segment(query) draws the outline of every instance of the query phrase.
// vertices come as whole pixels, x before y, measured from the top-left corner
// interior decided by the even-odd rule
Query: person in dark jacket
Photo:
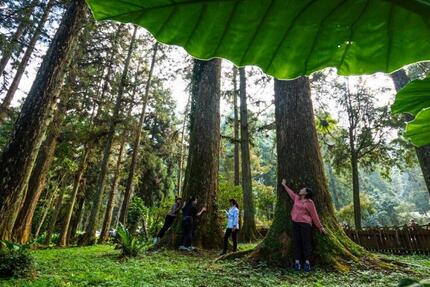
[[[181,250],[193,251],[192,243],[192,239],[195,219],[203,214],[207,210],[204,206],[198,213],[197,208],[197,197],[191,197],[186,204],[182,210],[183,216],[182,225],[183,238],[182,240],[183,244],[178,248]]]

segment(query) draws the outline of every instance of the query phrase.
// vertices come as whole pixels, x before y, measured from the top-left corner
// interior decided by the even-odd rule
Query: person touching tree
[[[204,207],[197,213],[197,197],[192,196],[182,210],[183,211],[182,230],[183,240],[183,244],[178,248],[181,250],[193,251],[192,241],[194,226],[194,222],[196,218],[200,216],[206,211],[206,207]]]
[[[281,183],[285,190],[293,201],[293,207],[291,212],[291,216],[293,224],[293,246],[295,263],[294,264],[294,269],[298,272],[301,268],[301,259],[303,254],[305,263],[304,266],[304,271],[307,272],[311,271],[310,259],[312,254],[312,224],[316,226],[322,234],[325,234],[326,232],[320,221],[315,205],[312,199],[312,190],[307,187],[302,188],[297,194],[290,188],[286,185],[286,181],[284,178]]]

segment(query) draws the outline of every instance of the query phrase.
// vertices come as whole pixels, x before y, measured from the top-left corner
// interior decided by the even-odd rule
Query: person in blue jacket
[[[229,200],[230,204],[230,208],[227,213],[227,226],[224,237],[224,247],[223,251],[220,255],[224,255],[227,253],[228,243],[229,238],[231,235],[233,242],[233,252],[237,252],[237,236],[239,229],[239,206],[236,200],[235,199],[231,199]]]

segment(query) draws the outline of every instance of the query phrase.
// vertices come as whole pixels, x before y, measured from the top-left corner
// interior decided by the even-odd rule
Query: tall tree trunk
[[[72,217],[78,192],[82,182],[82,178],[86,168],[87,159],[90,151],[90,146],[86,145],[83,150],[80,163],[78,169],[77,173],[75,175],[72,192],[71,193],[69,205],[67,208],[66,215],[64,218],[61,231],[59,240],[56,245],[63,247],[68,245],[68,238],[70,222]]]
[[[120,216],[119,221],[125,226],[127,222],[128,209],[131,197],[133,192],[134,186],[134,179],[140,147],[141,139],[142,129],[144,122],[146,107],[148,102],[149,96],[149,92],[151,84],[152,77],[155,64],[158,47],[158,41],[154,46],[153,54],[150,68],[144,94],[142,100],[142,108],[137,128],[133,145],[132,159],[130,164],[128,177],[126,182],[126,186],[124,194],[124,199],[122,204]]]
[[[110,123],[109,131],[104,148],[103,156],[101,164],[101,170],[99,175],[96,193],[95,193],[88,224],[81,244],[84,245],[94,244],[96,240],[96,230],[105,187],[105,180],[108,170],[108,166],[112,145],[115,132],[121,108],[122,108],[124,91],[131,58],[137,33],[137,26],[135,26],[129,47],[127,56],[120,82],[118,92],[111,122]]]
[[[54,4],[54,0],[49,0],[44,9],[43,14],[33,35],[31,38],[23,57],[18,67],[14,78],[8,90],[4,99],[0,106],[0,125],[7,115],[10,104],[17,90],[22,77],[30,59],[35,47],[36,43],[40,36],[43,30],[43,28],[48,18],[51,9]]]
[[[30,23],[29,18],[40,1],[38,0],[33,0],[29,6],[25,8],[24,15],[14,34],[10,40],[8,45],[6,45],[6,49],[2,51],[2,57],[0,61],[0,76],[2,75],[12,55],[15,50],[20,38]]]
[[[63,203],[63,199],[66,188],[66,187],[67,186],[63,185],[60,190],[60,192],[56,200],[55,205],[52,216],[49,222],[47,233],[44,242],[45,245],[49,245],[51,241],[52,235],[55,229],[58,217],[59,214]]]
[[[84,212],[85,202],[85,190],[84,192],[85,186],[85,179],[82,185],[81,192],[78,194],[76,202],[76,210],[73,214],[68,232],[68,237],[67,242],[70,244],[75,239],[77,230],[78,230],[79,224],[81,222],[83,213]]]
[[[286,177],[288,185],[297,190],[304,186],[311,187],[315,194],[315,203],[323,224],[327,231],[327,235],[314,234],[314,254],[320,263],[338,269],[344,270],[348,268],[351,261],[356,261],[363,255],[370,256],[365,250],[351,241],[339,226],[336,220],[332,203],[327,187],[315,125],[309,82],[308,77],[302,77],[288,81],[275,80],[275,108],[278,158],[277,171],[278,181]],[[273,264],[284,265],[290,265],[293,259],[292,252],[292,224],[290,214],[292,203],[287,194],[279,183],[277,190],[277,201],[275,214],[272,226],[264,240],[250,256],[255,260],[265,260]]]
[[[69,52],[73,46],[81,24],[86,13],[86,5],[84,0],[72,0],[64,16],[57,32],[52,42],[37,74],[36,78],[24,103],[19,117],[15,124],[15,128],[10,141],[3,153],[0,162],[0,196],[0,213],[4,217],[0,223],[0,239],[10,239],[15,220],[24,195],[24,189],[28,182],[34,162],[45,132],[50,112],[60,91]]]
[[[196,246],[206,248],[220,248],[222,245],[222,232],[216,202],[216,195],[218,188],[218,172],[220,140],[220,82],[221,60],[216,59],[209,61],[194,60],[192,91],[191,122],[189,154],[184,183],[183,196],[185,201],[192,196],[197,196],[199,207],[206,206],[207,210],[197,221],[195,234],[193,242]],[[174,244],[180,244],[179,240],[174,240]],[[180,239],[180,237],[174,237],[174,239]]]
[[[240,185],[240,172],[239,149],[239,124],[238,107],[237,100],[238,96],[237,81],[237,69],[234,65],[233,70],[233,99],[234,119],[234,123],[233,127],[234,131],[234,185],[237,185],[236,186]]]
[[[430,194],[430,145],[423,145],[425,146],[415,148],[416,153],[420,166],[427,188],[427,189]],[[402,69],[396,72],[391,74],[391,76],[395,86],[397,92],[401,90],[410,80],[405,71]],[[414,116],[410,114],[405,114],[405,118],[406,122],[414,120]]]
[[[258,236],[258,233],[256,229],[255,218],[255,211],[252,190],[252,182],[250,161],[248,117],[247,101],[245,68],[239,68],[240,80],[240,115],[241,133],[240,137],[241,153],[243,201],[244,206],[243,207],[244,212],[243,225],[239,234],[241,241],[247,242],[251,242],[256,240]]]
[[[99,242],[102,243],[108,240],[109,235],[109,231],[111,224],[114,204],[114,200],[115,194],[120,176],[120,173],[123,162],[123,153],[128,130],[125,128],[121,136],[121,141],[115,170],[111,185],[110,190],[108,201],[106,208],[102,229],[100,235]]]
[[[30,238],[33,215],[41,194],[45,188],[49,170],[53,161],[56,147],[58,142],[64,116],[65,109],[63,105],[60,105],[60,108],[55,113],[54,119],[49,126],[47,137],[41,147],[29,181],[28,188],[25,199],[14,225],[13,236],[14,240],[20,243],[26,243]]]

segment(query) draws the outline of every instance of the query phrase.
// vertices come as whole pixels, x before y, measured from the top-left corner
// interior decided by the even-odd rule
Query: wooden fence
[[[355,230],[347,228],[345,230],[346,234],[355,242],[359,244],[368,250],[377,252],[397,254],[409,254],[413,253],[422,254],[430,254],[430,224],[425,226],[421,226],[409,227],[411,226],[397,227],[370,228],[359,230]]]

